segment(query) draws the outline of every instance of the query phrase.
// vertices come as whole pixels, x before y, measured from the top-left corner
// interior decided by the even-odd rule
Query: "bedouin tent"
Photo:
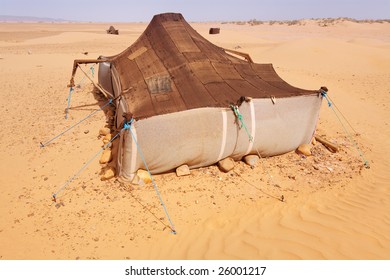
[[[281,154],[294,150],[301,144],[310,142],[316,129],[322,98],[319,90],[306,90],[294,87],[282,80],[275,71],[272,64],[262,64],[254,63],[249,56],[235,51],[229,51],[213,44],[204,38],[187,23],[181,14],[173,13],[155,15],[141,36],[130,46],[118,55],[98,58],[99,65],[98,82],[101,89],[109,98],[113,98],[116,109],[115,126],[118,131],[123,127],[125,116],[133,115],[132,131],[122,130],[117,144],[119,153],[115,156],[117,175],[124,179],[131,180],[139,168],[146,169],[140,150],[152,174],[170,171],[184,164],[194,168],[211,165],[228,156],[238,161],[245,155],[258,153],[264,157]],[[73,77],[78,64],[86,61],[75,60]]]
[[[107,31],[106,29],[107,34],[119,35],[119,30],[116,29],[112,26],[111,25]]]

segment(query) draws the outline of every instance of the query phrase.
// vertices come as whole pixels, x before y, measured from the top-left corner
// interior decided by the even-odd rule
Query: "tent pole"
[[[81,64],[99,63],[106,62],[110,62],[110,60],[108,59],[75,59],[74,62],[72,71],[72,75],[70,81],[70,82],[68,85],[68,87],[73,87],[75,86],[74,81],[74,77],[76,73],[77,69],[80,63]]]

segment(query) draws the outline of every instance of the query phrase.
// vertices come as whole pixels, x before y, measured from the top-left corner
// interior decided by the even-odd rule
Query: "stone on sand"
[[[188,165],[182,165],[177,168],[176,169],[176,174],[178,177],[190,175],[191,174]]]
[[[104,144],[106,144],[110,142],[112,138],[112,134],[110,133],[108,134],[106,134],[103,138],[102,140]]]
[[[110,132],[110,128],[106,127],[104,127],[100,129],[99,132],[100,135],[104,135],[104,136],[108,134],[110,134],[111,130]]]
[[[306,156],[310,156],[312,155],[311,152],[312,145],[310,144],[301,144],[297,149],[297,153],[302,154]]]
[[[115,116],[115,112],[112,110],[108,110],[106,114],[107,114],[108,117],[114,117]]]
[[[105,168],[101,177],[101,180],[104,181],[104,180],[108,180],[115,177],[116,173],[116,169],[113,167],[107,167],[106,170]]]
[[[258,163],[259,159],[260,159],[258,155],[246,155],[243,159],[244,162],[248,165],[252,167],[253,167]]]
[[[226,173],[233,169],[235,164],[234,160],[232,158],[228,157],[218,162],[218,166],[221,171]]]
[[[99,161],[99,163],[104,164],[105,164],[111,161],[112,159],[112,153],[111,149],[106,149],[104,150],[103,151],[101,157]]]
[[[152,179],[148,171],[141,169],[139,169],[136,174],[136,178],[138,176],[139,179],[143,181],[143,183],[147,184],[152,182]]]

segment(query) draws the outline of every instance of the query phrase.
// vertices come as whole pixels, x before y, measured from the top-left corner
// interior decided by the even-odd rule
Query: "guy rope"
[[[362,151],[360,150],[358,145],[349,132],[334,108],[333,104],[328,97],[328,92],[327,94],[328,89],[324,87],[323,86],[320,90],[321,95],[327,100],[328,106],[329,107],[332,109],[336,117],[341,125],[343,129],[350,141],[354,146],[356,150],[361,158],[365,167],[365,168],[369,169],[370,167],[368,160],[367,161]],[[355,131],[350,124],[346,119],[341,113],[339,110],[340,113],[347,122],[351,128]]]
[[[69,87],[69,94],[67,99],[68,103],[67,104],[67,108],[65,110],[65,119],[68,119],[70,106],[72,94],[74,90],[74,86],[70,86],[72,87]],[[85,82],[85,78],[88,77],[88,74],[87,74],[83,71],[85,75],[77,85],[77,87],[81,87]],[[94,76],[94,65],[91,65],[89,69],[93,79]]]
[[[132,129],[132,125],[134,121],[133,117],[130,121],[124,124],[124,130],[129,130],[132,136],[132,138],[136,146],[144,164],[147,171],[151,179],[153,186],[161,204],[163,208],[167,218],[170,224],[171,234],[176,234],[177,233],[175,229],[174,225],[171,219],[166,206],[159,191],[156,183],[146,162],[145,158],[141,149],[137,141]]]
[[[40,146],[41,148],[45,147],[53,141],[61,136],[67,132],[83,122],[94,115],[98,112],[103,110],[104,108],[113,103],[113,101],[119,97],[119,96],[114,99],[111,99],[105,104],[100,108],[92,112],[88,115],[76,123],[65,130],[59,134],[55,136],[51,139],[47,141],[44,143],[40,142]]]
[[[242,115],[239,110],[237,105],[230,104],[230,107],[233,111],[237,119],[240,123],[238,123],[240,129],[243,128],[244,128],[248,136],[250,142],[254,143],[252,142],[254,141],[253,137],[249,131],[245,123]],[[279,184],[275,183],[275,182],[272,175],[270,174],[263,161],[263,158],[257,148],[256,146],[255,148],[257,153],[259,157],[264,170],[267,174],[273,186],[280,188]],[[239,102],[246,101],[246,99],[245,97],[241,97]]]
[[[81,169],[80,169],[70,178],[52,195],[52,201],[55,202],[56,202],[58,194],[61,192],[74,180],[89,166],[89,164],[103,152],[103,150],[110,146],[113,141],[117,138],[124,129],[123,129],[119,132],[106,144],[92,157],[85,163]]]
[[[176,234],[177,233],[175,229],[174,225],[171,219],[166,206],[159,191],[156,183],[153,177],[147,164],[141,149],[136,139],[132,130],[132,126],[134,122],[132,117],[130,121],[125,121],[123,128],[106,144],[94,155],[71,177],[54,193],[52,195],[52,201],[57,202],[58,195],[86,169],[91,163],[95,159],[103,152],[103,150],[110,146],[113,141],[122,133],[129,130],[140,154],[146,168],[152,181],[154,188],[168,220],[170,224],[171,234]]]

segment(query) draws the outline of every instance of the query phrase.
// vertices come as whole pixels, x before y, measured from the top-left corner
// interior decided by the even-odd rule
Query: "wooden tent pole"
[[[68,85],[68,87],[73,87],[75,86],[74,81],[74,77],[76,73],[77,69],[80,63],[81,64],[99,63],[105,62],[109,62],[111,60],[105,59],[76,59],[78,60],[74,60],[73,68],[72,71],[72,75],[70,81],[70,82]]]
[[[315,139],[319,142],[323,144],[325,146],[332,152],[334,153],[339,151],[339,149],[338,145],[332,143],[319,136],[315,136]]]
[[[229,52],[242,57],[250,63],[253,63],[253,61],[249,54],[241,52],[234,50],[227,49],[223,48],[223,49],[225,52]]]

